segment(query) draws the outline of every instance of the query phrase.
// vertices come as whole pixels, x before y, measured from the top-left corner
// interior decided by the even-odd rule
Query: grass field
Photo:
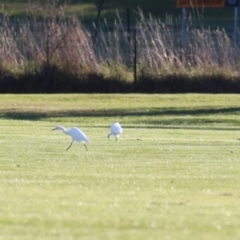
[[[0,239],[92,239],[183,239],[217,239],[240,239],[240,164],[239,160],[240,148],[239,106],[240,95],[186,95],[0,95],[0,129],[1,133],[0,144],[0,226],[1,232]],[[69,135],[50,131],[57,123],[69,128],[75,124],[84,131],[91,141],[88,153],[82,145],[75,143],[69,151],[65,151],[70,142]],[[125,131],[118,141],[106,138],[110,123],[119,120]]]
[[[131,11],[131,23],[134,24],[135,18],[139,19],[138,13],[138,8],[142,9],[145,15],[148,16],[149,13],[158,18],[165,20],[166,15],[173,16],[180,21],[181,9],[177,7],[177,0],[160,1],[150,0],[146,1],[142,0],[113,0],[108,6],[101,14],[102,18],[106,18],[109,24],[113,24],[113,23],[116,18],[116,10],[119,14],[123,23],[126,23],[126,8],[129,8]],[[207,8],[197,9],[193,11],[189,10],[190,19],[198,26],[199,25],[202,27],[208,28],[209,26],[214,28],[218,27],[227,29],[228,31],[232,31],[234,18],[233,8]],[[24,17],[31,12],[32,8],[38,4],[38,0],[33,0],[29,2],[28,0],[1,0],[0,3],[1,4],[0,13],[7,14],[14,16],[20,16]],[[82,21],[88,23],[94,21],[96,18],[97,13],[96,11],[95,0],[83,0],[79,1],[69,1],[73,3],[68,5],[68,13],[74,14],[78,16]],[[41,14],[40,11],[34,10],[35,14]]]

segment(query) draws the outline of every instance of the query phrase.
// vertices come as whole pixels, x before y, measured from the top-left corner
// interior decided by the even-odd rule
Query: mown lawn
[[[239,239],[240,235],[240,164],[239,159],[240,149],[239,104],[240,96],[236,95],[99,95],[60,95],[0,95],[0,160],[0,219],[1,239],[145,239],[214,239],[218,240],[229,239]],[[88,153],[82,145],[75,143],[69,151],[65,151],[70,142],[69,137],[60,132],[50,131],[57,124],[69,127],[76,125],[84,131],[91,141]],[[118,141],[106,138],[109,126],[113,121],[120,121],[125,131]]]

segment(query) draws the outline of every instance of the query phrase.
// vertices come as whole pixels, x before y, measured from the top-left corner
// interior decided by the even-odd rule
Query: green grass
[[[1,239],[140,239],[214,239],[218,240],[229,239],[239,239],[240,209],[240,165],[239,160],[240,148],[239,105],[240,95],[66,95],[0,95],[0,160],[0,219]],[[75,143],[69,151],[65,151],[70,142],[69,137],[60,132],[52,132],[51,129],[58,124],[68,127],[75,125],[80,127],[91,140],[88,153],[82,145]],[[118,142],[113,139],[108,141],[106,137],[110,123],[119,120],[125,130]]]
[[[137,10],[138,7],[144,9],[148,12],[152,12],[155,16],[159,16],[159,15],[163,16],[167,13],[171,14],[172,12],[179,13],[179,9],[176,8],[176,4],[174,0],[169,1],[166,5],[166,1],[161,1],[157,2],[153,0],[151,0],[146,3],[146,1],[138,1],[134,0],[130,1],[125,0],[123,1],[114,1],[109,5],[107,9],[102,12],[102,15],[109,19],[116,18],[116,9],[125,17],[126,14],[125,11],[127,7],[133,10]],[[26,14],[26,10],[30,10],[34,5],[38,5],[38,1],[34,0],[30,1],[30,5],[28,0],[16,1],[4,0],[0,0],[1,6],[0,13],[6,13],[10,14],[14,16],[23,16]],[[69,5],[68,9],[70,13],[73,13],[85,20],[94,20],[97,14],[96,9],[95,0],[88,0],[86,1],[73,1],[73,3]],[[158,11],[155,10],[158,9]]]
[[[141,0],[117,0],[113,1],[109,4],[107,9],[103,10],[101,14],[102,18],[106,18],[109,24],[112,25],[114,20],[116,17],[116,11],[118,11],[120,15],[122,22],[126,24],[126,8],[129,8],[131,11],[131,24],[134,24],[135,19],[139,17],[137,12],[138,8],[142,9],[146,17],[150,13],[155,17],[165,20],[166,15],[173,16],[179,20],[181,13],[181,9],[177,7],[176,0],[160,1],[151,0],[147,1]],[[233,18],[234,20],[233,8],[206,8],[204,9],[196,9],[193,11],[191,10],[189,11],[191,22],[192,20],[197,27],[203,27],[207,28],[210,26],[216,28],[216,27],[225,28],[229,31],[233,32]],[[83,1],[75,1],[71,4],[69,4],[68,11],[70,14],[74,14],[81,18],[82,21],[88,23],[93,21],[96,17],[97,13],[96,11],[95,0],[85,0]],[[33,0],[29,2],[28,0],[23,0],[19,1],[15,0],[2,0],[0,1],[2,8],[0,9],[0,13],[5,13],[9,14],[13,16],[26,16],[26,9],[29,14],[34,4],[36,6],[38,2],[37,0]],[[35,14],[42,14],[38,11],[35,11]]]

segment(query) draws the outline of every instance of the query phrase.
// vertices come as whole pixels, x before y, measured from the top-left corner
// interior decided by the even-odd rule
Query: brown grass
[[[98,38],[94,39],[93,31],[87,30],[75,16],[70,17],[65,14],[67,10],[57,6],[45,9],[43,5],[42,9],[34,9],[32,18],[25,20],[19,20],[14,22],[5,15],[0,23],[0,62],[3,78],[10,75],[12,80],[16,78],[26,81],[37,77],[38,82],[46,82],[44,92],[49,87],[54,91],[58,90],[57,84],[74,81],[73,87],[76,91],[76,86],[84,80],[86,90],[91,83],[90,79],[94,76],[100,83],[109,84],[110,79],[124,84],[128,82],[133,84],[133,66],[134,50],[133,31],[136,31],[138,81],[142,84],[149,84],[154,81],[153,89],[157,82],[158,88],[150,91],[161,92],[161,84],[166,81],[179,81],[186,84],[186,80],[190,81],[188,85],[193,85],[194,78],[197,82],[207,80],[215,83],[218,78],[224,79],[234,88],[234,84],[239,84],[239,64],[240,56],[238,47],[234,46],[230,36],[222,29],[209,29],[189,27],[186,33],[184,47],[182,45],[179,28],[171,17],[166,17],[165,23],[151,17],[146,18],[139,9],[140,20],[132,31],[129,43],[129,36],[119,18],[113,23],[104,21],[99,31]],[[42,11],[46,14],[40,19],[34,16],[34,11]],[[95,92],[101,91],[101,84],[96,84]],[[52,81],[52,84],[46,84],[47,81]],[[68,90],[72,91],[70,85]],[[200,87],[198,91],[203,91]],[[105,86],[104,89],[110,89]]]

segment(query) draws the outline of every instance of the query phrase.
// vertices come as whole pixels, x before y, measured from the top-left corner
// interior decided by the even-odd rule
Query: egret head
[[[52,131],[57,130],[63,130],[65,128],[63,126],[57,125],[56,127],[52,129]]]
[[[112,134],[110,131],[107,135],[108,140]]]

